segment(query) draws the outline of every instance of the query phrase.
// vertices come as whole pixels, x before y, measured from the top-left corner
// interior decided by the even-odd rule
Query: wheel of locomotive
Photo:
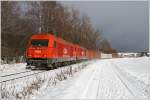
[[[75,64],[76,63],[75,59],[73,62],[72,60],[72,64]]]
[[[63,62],[61,62],[59,64],[61,68],[63,66]]]
[[[52,70],[53,69],[53,65],[52,64],[48,64],[46,68],[48,70]]]
[[[65,62],[63,62],[62,61],[61,66],[65,66]]]
[[[54,63],[53,65],[52,63],[53,69],[57,69],[58,63]]]
[[[68,65],[68,61],[66,61],[65,64],[66,67]]]
[[[67,65],[70,65],[71,63],[71,61],[67,61]]]
[[[58,67],[61,67],[62,66],[61,62],[58,62]]]
[[[40,65],[41,70],[49,69],[47,68],[48,66],[48,64],[41,64],[41,67]]]
[[[74,61],[71,61],[71,64],[74,64]]]

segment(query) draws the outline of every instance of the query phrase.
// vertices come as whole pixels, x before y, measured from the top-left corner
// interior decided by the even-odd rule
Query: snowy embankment
[[[45,71],[42,73],[29,76],[5,82],[1,82],[2,80],[6,78],[2,76],[7,75],[20,72],[29,71],[25,69],[26,65],[25,63],[15,64],[5,64],[0,66],[3,70],[0,71],[0,99],[28,99],[34,94],[39,91],[43,88],[48,88],[46,87],[54,86],[61,81],[65,80],[68,78],[73,76],[75,72],[77,72],[87,66],[87,64],[93,63],[89,61],[86,62],[83,62],[81,63],[68,66],[66,66],[56,69],[48,71]],[[34,73],[36,71],[30,71],[32,72],[23,73],[9,76],[5,77],[9,79],[10,77],[14,78],[27,75],[30,73]]]
[[[0,75],[11,74],[12,73],[21,72],[26,70],[25,67],[26,67],[26,63],[19,63],[17,64],[1,64],[0,67]]]
[[[14,80],[6,83],[0,84],[0,98],[1,100],[3,95],[3,99],[11,99],[22,98],[34,100],[38,100],[61,99],[141,99],[145,99],[149,100],[150,98],[150,57],[141,57],[139,58],[124,58],[108,59],[102,60],[102,59],[85,62],[79,64],[75,64],[70,66],[63,67],[36,75],[25,78]],[[8,72],[9,68],[6,70],[1,71],[3,74]],[[18,70],[22,69],[24,65],[23,63],[22,65]],[[12,70],[16,70],[17,71],[16,67],[12,68]]]

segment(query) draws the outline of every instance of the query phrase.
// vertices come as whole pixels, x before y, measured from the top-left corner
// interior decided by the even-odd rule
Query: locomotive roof
[[[59,37],[54,38],[55,36],[51,34],[53,33],[36,33],[38,34],[33,34],[31,38],[34,39],[35,38],[39,38],[39,37],[44,39],[48,38],[47,39],[50,37],[53,37],[55,41],[56,39],[57,43],[58,41],[62,42],[66,44],[68,44],[72,46],[75,46],[79,48],[85,49],[87,49],[77,44],[72,43],[65,40]]]

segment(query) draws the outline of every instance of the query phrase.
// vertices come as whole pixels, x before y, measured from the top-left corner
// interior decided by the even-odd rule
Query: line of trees
[[[99,30],[98,29],[94,29],[91,23],[90,18],[86,15],[82,15],[82,17],[80,13],[77,9],[73,8],[69,8],[62,6],[62,4],[58,2],[54,1],[6,1],[2,1],[1,4],[1,30],[2,56],[12,57],[20,55],[24,55],[24,53],[27,41],[32,34],[39,33],[48,33],[57,32],[57,36],[62,38],[73,43],[75,43],[92,50],[100,50],[107,53],[116,52],[111,46],[107,40],[102,40],[101,34]]]

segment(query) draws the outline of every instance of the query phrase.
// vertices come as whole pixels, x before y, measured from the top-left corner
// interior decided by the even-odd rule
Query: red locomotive
[[[27,65],[28,66],[32,65],[42,67],[40,66],[44,67],[46,66],[47,68],[56,67],[60,66],[60,65],[69,63],[73,63],[77,61],[85,60],[94,58],[99,57],[100,57],[100,53],[98,53],[94,51],[87,50],[87,49],[80,46],[79,45],[70,43],[64,40],[54,36],[51,34],[33,34],[28,43],[26,51]]]

